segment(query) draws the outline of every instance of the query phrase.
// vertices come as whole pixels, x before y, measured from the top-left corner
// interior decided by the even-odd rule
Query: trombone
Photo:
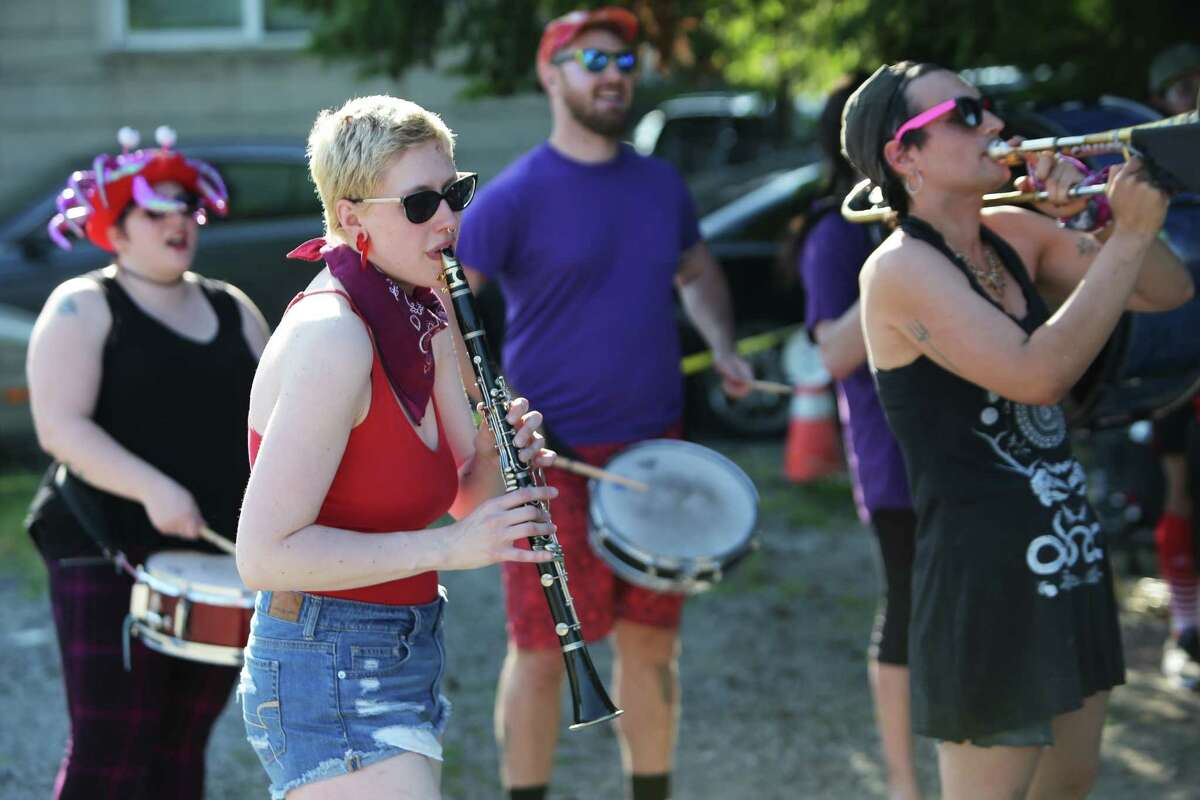
[[[1168,148],[1165,135],[1154,133],[1155,129],[1163,129],[1177,143],[1187,134],[1191,134],[1193,145],[1200,130],[1200,111],[1191,111],[1148,123],[1089,134],[1029,139],[1013,146],[999,139],[988,147],[988,156],[1004,164],[1013,165],[1022,163],[1026,155],[1048,151],[1085,158],[1102,154],[1121,152],[1128,158],[1131,149],[1148,151],[1157,139],[1165,152]],[[867,179],[855,185],[842,202],[841,213],[849,222],[868,223],[883,221],[893,215],[892,208],[882,205],[882,193]],[[1179,146],[1176,150],[1187,150],[1172,159],[1171,168],[1167,172],[1190,189],[1196,180],[1196,149]],[[1022,192],[1016,190],[983,195],[983,205],[988,206],[1027,203],[1049,199],[1046,191]],[[1086,186],[1075,186],[1067,194],[1073,198],[1089,196],[1105,192],[1105,183]],[[1164,168],[1162,154],[1155,160],[1160,168]],[[870,200],[871,206],[863,208],[864,197]],[[1177,126],[1190,126],[1186,130]]]

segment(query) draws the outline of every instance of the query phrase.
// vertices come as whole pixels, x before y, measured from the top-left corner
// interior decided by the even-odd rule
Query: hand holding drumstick
[[[553,467],[598,480],[616,483],[639,492],[645,492],[649,490],[649,485],[643,482],[620,475],[591,465],[584,462],[574,460],[558,455],[555,460]]]
[[[215,546],[227,554],[234,555],[236,551],[234,543],[230,540],[205,526],[200,528],[199,533],[200,538]]]
[[[748,385],[752,391],[756,391],[774,394],[785,395],[791,395],[793,392],[793,387],[788,384],[779,382],[755,379],[750,381]]]

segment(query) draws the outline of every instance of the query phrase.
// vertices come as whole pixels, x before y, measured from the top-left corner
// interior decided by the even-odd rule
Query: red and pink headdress
[[[107,233],[131,201],[145,209],[162,212],[185,211],[186,203],[156,194],[151,186],[162,181],[175,181],[199,198],[202,205],[196,213],[201,224],[206,220],[205,207],[222,216],[228,211],[228,194],[221,177],[212,166],[202,161],[187,158],[171,149],[176,141],[175,130],[161,125],[154,134],[160,148],[135,150],[139,142],[139,133],[128,126],[121,128],[117,136],[123,152],[116,156],[101,154],[92,161],[92,169],[74,171],[56,200],[57,212],[47,225],[50,237],[60,248],[71,249],[67,231],[88,240],[106,251],[113,252]]]

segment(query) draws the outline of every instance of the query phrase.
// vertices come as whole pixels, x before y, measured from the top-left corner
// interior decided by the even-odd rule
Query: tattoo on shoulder
[[[943,363],[951,369],[957,372],[958,368],[953,362],[932,343],[932,335],[925,325],[919,320],[914,319],[908,325],[908,331],[919,344],[926,348],[931,352]]]
[[[1100,248],[1099,244],[1093,236],[1085,234],[1078,237],[1077,242],[1077,253],[1081,256],[1086,256],[1095,254]]]
[[[77,306],[73,298],[68,297],[59,306],[58,311],[60,315],[75,315],[79,312]]]

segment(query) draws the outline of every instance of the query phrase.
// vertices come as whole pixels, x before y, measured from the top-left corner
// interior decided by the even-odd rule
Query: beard
[[[581,92],[577,93],[567,91],[563,95],[564,103],[571,116],[581,125],[592,132],[605,137],[616,138],[625,132],[630,112],[629,107],[599,111],[592,108],[590,95]]]

